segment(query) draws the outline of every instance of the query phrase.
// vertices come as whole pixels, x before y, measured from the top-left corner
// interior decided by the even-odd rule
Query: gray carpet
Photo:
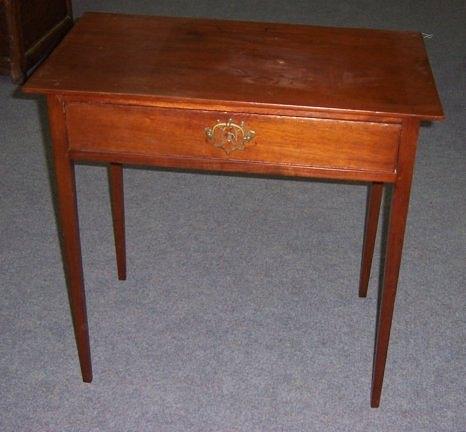
[[[74,0],[75,17],[88,10],[294,22],[311,24],[416,30],[434,34],[426,43],[448,120],[422,128],[396,309],[381,408],[370,409],[369,399],[378,272],[373,273],[368,299],[357,297],[359,263],[366,187],[355,185],[127,169],[125,173],[129,280],[117,282],[105,168],[80,165],[77,174],[85,275],[95,379],[91,385],[81,382],[65,287],[50,188],[48,157],[49,140],[42,101],[19,94],[6,78],[0,78],[0,334],[0,432],[45,431],[466,431],[465,380],[465,308],[466,182],[464,69],[466,15],[464,1],[282,1]]]

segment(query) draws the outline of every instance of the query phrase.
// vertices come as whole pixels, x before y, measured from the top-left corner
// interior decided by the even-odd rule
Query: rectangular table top
[[[61,44],[33,75],[23,88],[25,92],[119,97],[155,101],[176,101],[185,107],[236,104],[252,107],[270,108],[276,113],[290,108],[332,113],[382,115],[428,119],[443,119],[443,113],[421,35],[414,32],[319,27],[298,25],[150,16],[138,16],[102,13],[85,13]]]

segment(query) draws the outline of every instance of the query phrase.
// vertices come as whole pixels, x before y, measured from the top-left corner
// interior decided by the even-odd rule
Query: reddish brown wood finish
[[[340,120],[377,122],[391,124],[401,124],[401,118],[396,116],[362,112],[324,111],[316,111],[316,109],[308,107],[261,105],[238,101],[220,101],[212,100],[207,108],[206,101],[191,99],[186,102],[177,101],[176,99],[165,99],[161,100],[156,97],[143,96],[123,96],[118,94],[86,93],[67,93],[66,98],[67,102],[72,103],[78,102],[87,104],[91,103],[104,104],[125,105],[125,106],[169,108],[188,110],[208,110],[220,112],[230,112],[256,114],[319,118],[325,119]],[[25,93],[35,93],[35,91],[23,86]]]
[[[108,170],[110,191],[113,225],[117,263],[118,277],[119,280],[126,280],[126,254],[125,231],[124,193],[123,176],[123,168],[121,164],[110,163]]]
[[[27,71],[48,55],[71,27],[73,22],[71,4],[71,0],[0,0],[0,73],[11,75],[13,82],[21,82],[26,75]]]
[[[372,264],[375,242],[377,231],[380,210],[380,206],[383,192],[383,183],[378,183],[374,182],[369,185],[368,190],[364,236],[363,245],[360,276],[359,297],[366,297]]]
[[[413,119],[405,120],[403,125],[397,173],[397,180],[393,186],[393,190],[390,207],[390,212],[386,245],[383,284],[379,306],[375,346],[373,374],[371,397],[371,407],[379,407],[387,353],[394,306],[401,260],[402,251],[409,201],[419,126],[419,121]]]
[[[85,293],[82,265],[80,240],[74,169],[74,164],[67,154],[67,142],[63,104],[59,96],[51,95],[48,99],[48,108],[53,148],[57,194],[59,225],[62,233],[64,262],[67,278],[71,310],[83,381],[92,382],[92,371],[87,317]]]
[[[124,99],[134,97],[180,104],[184,109],[194,101],[199,108],[211,109],[213,103],[224,104],[239,102],[245,105],[261,106],[285,113],[288,107],[333,113],[408,116],[435,119],[443,116],[421,35],[417,33],[358,29],[349,29],[232,21],[196,20],[189,18],[154,17],[88,13],[82,17],[60,46],[24,88],[29,91],[45,93],[117,95]]]
[[[64,257],[70,284],[70,297],[83,378],[87,382],[92,378],[80,250],[73,165],[75,161],[110,162],[110,182],[119,278],[125,274],[123,179],[120,164],[135,164],[177,168],[367,181],[373,183],[369,196],[359,295],[366,294],[383,183],[394,183],[393,187],[384,271],[375,342],[371,406],[379,406],[399,271],[419,122],[423,119],[441,119],[443,114],[421,37],[418,33],[297,26],[278,24],[131,16],[87,13],[44,65],[40,67],[23,89],[27,92],[47,93],[54,149],[61,225],[64,239]],[[245,122],[257,135],[243,150],[226,153],[206,139],[204,128],[229,118]]]
[[[110,155],[124,153],[156,158],[163,162],[165,158],[177,158],[191,161],[193,168],[197,160],[208,169],[210,164],[235,163],[248,162],[256,165],[256,171],[249,168],[248,172],[262,173],[263,166],[267,166],[270,174],[282,174],[284,168],[293,169],[294,176],[300,171],[305,176],[311,176],[314,168],[333,172],[341,170],[347,178],[362,180],[369,176],[373,178],[378,176],[384,180],[394,178],[401,125],[369,122],[245,114],[241,113],[172,109],[101,104],[70,103],[65,106],[70,150],[78,152],[85,158],[87,152],[98,152]],[[218,148],[206,140],[205,128],[214,125],[218,119],[226,122],[230,117],[238,123],[243,121],[247,127],[255,131],[255,138],[242,150],[237,150],[227,154],[222,148]]]

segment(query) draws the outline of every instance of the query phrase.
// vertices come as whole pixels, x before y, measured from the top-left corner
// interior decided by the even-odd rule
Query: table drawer
[[[84,152],[141,155],[151,158],[190,158],[194,160],[202,159],[205,167],[210,161],[218,166],[219,162],[255,162],[267,165],[309,167],[391,173],[395,171],[400,131],[400,124],[250,114],[106,104],[92,104],[72,102],[66,105],[66,113],[69,149],[73,151]]]

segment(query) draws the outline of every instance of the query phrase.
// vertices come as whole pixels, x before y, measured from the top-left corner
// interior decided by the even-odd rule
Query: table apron
[[[191,110],[167,108],[74,102],[64,104],[66,122],[68,154],[74,160],[80,161],[111,162],[172,168],[287,176],[345,179],[349,180],[395,182],[401,124],[334,119],[310,118],[217,111]]]

